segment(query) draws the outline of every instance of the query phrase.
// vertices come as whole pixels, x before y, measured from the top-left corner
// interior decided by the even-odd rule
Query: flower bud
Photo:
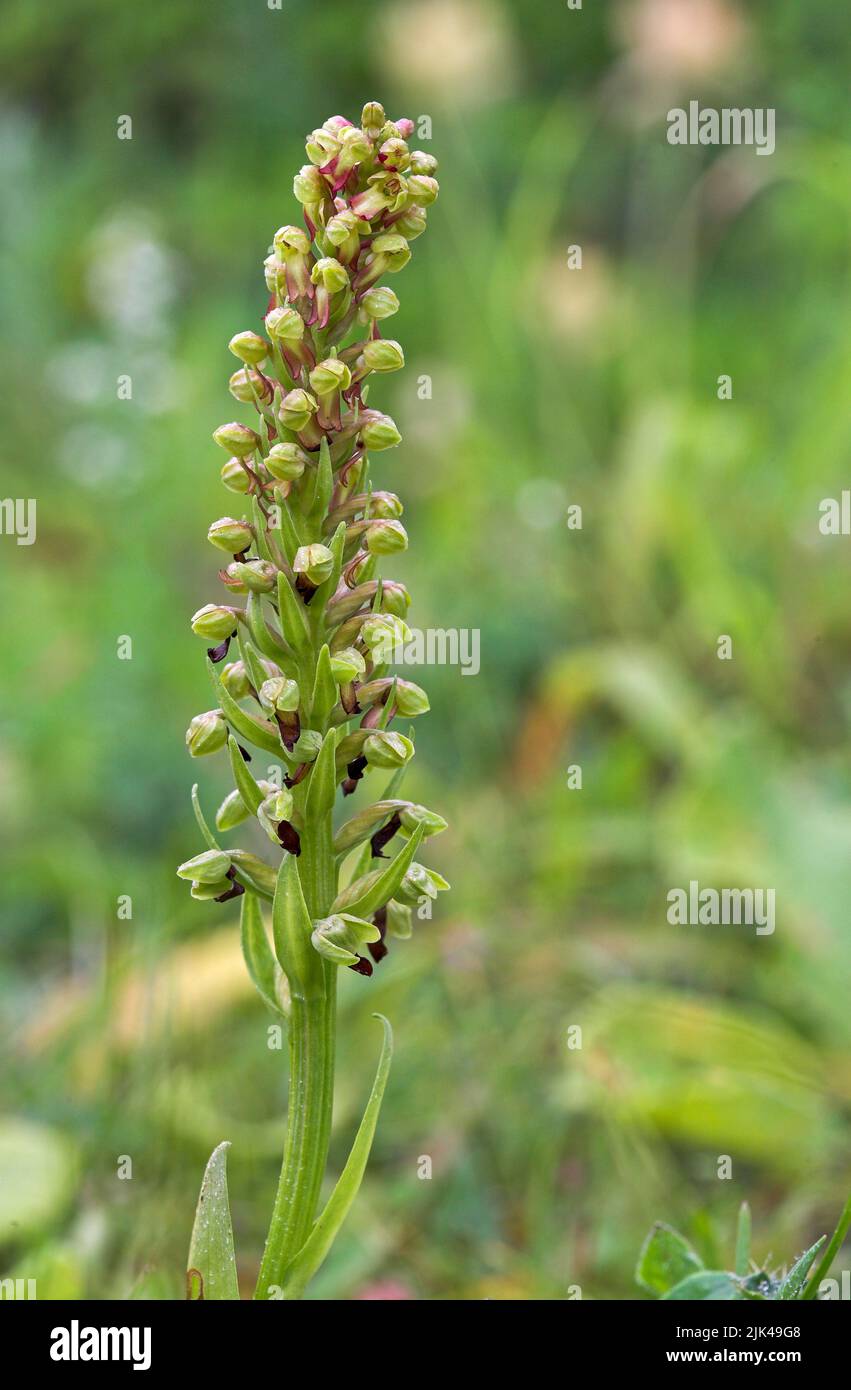
[[[191,898],[200,901],[212,901],[219,900],[225,895],[230,897],[235,895],[233,883],[227,876],[209,883],[193,881],[191,885]]]
[[[369,735],[364,743],[362,752],[371,766],[390,769],[395,769],[404,765],[414,756],[414,746],[410,739],[394,731],[382,730]]]
[[[365,659],[354,647],[348,647],[330,657],[331,672],[337,685],[348,685],[365,672]]]
[[[278,676],[265,680],[258,693],[261,705],[271,712],[278,711],[291,713],[298,710],[300,699],[299,687],[296,681],[282,676]]]
[[[380,931],[372,922],[342,912],[317,921],[311,936],[311,942],[320,955],[338,965],[352,965],[358,963],[360,946],[380,939]]]
[[[400,811],[401,826],[402,832],[409,836],[414,832],[418,825],[423,825],[425,838],[441,833],[447,828],[448,823],[442,816],[421,805],[415,804],[410,804]]]
[[[325,236],[337,249],[337,257],[343,265],[349,265],[359,252],[360,246],[360,228],[363,224],[351,210],[347,209],[330,218],[325,228]]]
[[[386,932],[395,939],[402,940],[409,940],[412,935],[412,908],[391,898],[386,907]]]
[[[185,736],[185,742],[191,756],[196,757],[216,752],[226,744],[228,736],[228,728],[220,710],[212,710],[195,716],[191,721]]]
[[[273,240],[274,246],[277,253],[284,262],[292,255],[308,256],[310,251],[310,239],[304,229],[296,225],[288,224],[278,229]]]
[[[387,169],[400,171],[408,168],[411,158],[406,142],[402,138],[392,137],[383,142],[378,151],[378,158],[382,165]]]
[[[413,907],[418,905],[423,897],[434,900],[439,892],[448,890],[450,885],[440,874],[414,861],[410,866],[394,896],[397,902]]]
[[[394,340],[376,338],[367,340],[364,346],[362,355],[364,363],[368,370],[378,372],[389,372],[403,368],[405,364],[403,351],[399,343]]]
[[[208,530],[208,540],[219,548],[233,555],[240,554],[249,548],[254,538],[252,528],[246,523],[230,517],[224,517],[213,523]]]
[[[191,620],[191,626],[194,633],[206,639],[220,641],[232,634],[236,627],[237,621],[233,610],[222,606],[208,604],[204,606],[195,613]]]
[[[280,421],[287,428],[297,433],[301,432],[307,426],[317,409],[317,403],[314,397],[302,388],[295,388],[283,397],[279,414]]]
[[[363,280],[358,276],[359,283],[371,284],[385,272],[393,273],[402,269],[410,259],[411,254],[406,238],[396,233],[384,233],[374,238],[363,272]]]
[[[238,458],[230,458],[221,468],[220,477],[223,484],[230,490],[243,495],[248,492],[251,480],[242,465]]]
[[[415,204],[404,210],[404,211],[394,224],[399,233],[403,235],[408,241],[414,240],[426,230],[427,224],[427,209]]]
[[[321,397],[335,391],[347,391],[351,383],[351,372],[345,362],[336,357],[330,357],[317,364],[309,374],[310,386]]]
[[[370,524],[365,534],[366,545],[372,555],[388,555],[398,553],[408,548],[408,537],[404,527],[398,520],[377,520]]]
[[[204,884],[213,883],[226,878],[231,866],[231,857],[224,851],[210,849],[181,864],[176,871],[178,876],[185,880],[194,881]]]
[[[228,345],[230,351],[248,365],[258,365],[270,355],[271,350],[270,346],[262,337],[250,330],[246,330],[232,337]]]
[[[382,613],[369,615],[360,629],[360,637],[373,656],[375,662],[382,663],[392,660],[394,650],[410,641],[412,637],[410,629],[403,619],[393,614]]]
[[[402,620],[411,604],[410,596],[406,586],[396,581],[384,580],[382,586],[382,595],[381,606],[383,614],[394,615]]]
[[[303,336],[305,325],[302,317],[295,308],[290,305],[284,305],[270,310],[267,314],[265,320],[267,330],[272,338],[289,343],[300,342]]]
[[[314,285],[321,285],[331,294],[338,292],[349,285],[349,278],[347,270],[339,261],[332,257],[324,257],[316,262],[311,272],[311,279]]]
[[[384,109],[380,103],[372,101],[365,104],[362,111],[360,124],[367,136],[372,140],[376,140],[386,122],[386,117]]]
[[[334,133],[323,127],[314,130],[308,138],[305,147],[308,158],[312,164],[320,167],[327,164],[340,152],[340,141]]]
[[[413,174],[407,179],[408,191],[411,201],[421,206],[428,206],[436,200],[439,190],[438,181],[430,175],[422,174]]]
[[[311,164],[302,167],[293,182],[293,194],[302,205],[309,206],[322,203],[328,193],[328,186],[318,168]]]
[[[317,731],[303,728],[292,749],[293,756],[302,762],[314,762],[323,744],[323,735]]]
[[[292,792],[285,787],[274,791],[265,798],[258,809],[258,814],[275,823],[291,818],[294,803]]]
[[[436,173],[438,166],[438,160],[431,154],[418,149],[411,152],[410,174],[415,175],[425,175],[432,176]]]
[[[228,388],[232,396],[242,403],[256,404],[258,402],[271,402],[274,394],[272,383],[259,372],[246,368],[242,368],[233,373],[229,379]]]
[[[375,286],[366,291],[360,302],[360,307],[364,312],[364,317],[380,320],[391,316],[399,310],[399,301],[397,296],[390,288],[382,286]]]
[[[403,506],[399,497],[395,494],[388,491],[378,490],[371,493],[369,499],[369,512],[370,518],[389,519],[397,518],[402,514]]]
[[[259,435],[252,429],[238,422],[230,422],[219,427],[214,431],[212,436],[216,443],[229,452],[239,457],[247,457],[260,447],[261,441]]]
[[[223,833],[235,828],[250,818],[253,813],[243,800],[238,790],[234,788],[224,799],[218,809],[215,819],[216,828]],[[271,784],[267,782],[259,782],[260,788],[272,790]]]
[[[229,663],[223,667],[220,676],[221,681],[227,692],[236,700],[246,698],[250,692],[250,682],[242,660]]]
[[[350,125],[338,132],[340,149],[334,162],[333,172],[335,192],[343,186],[350,171],[371,156],[372,148],[368,138],[361,128]]]
[[[369,412],[361,428],[361,437],[366,448],[375,452],[397,446],[401,441],[401,435],[391,417],[379,412]]]
[[[317,587],[329,577],[334,567],[334,557],[332,551],[327,547],[321,544],[312,544],[298,548],[294,557],[292,566],[294,573],[304,575],[312,585]]]
[[[391,698],[400,716],[406,718],[413,718],[429,711],[430,705],[426,692],[417,684],[396,678],[395,683],[395,692]],[[384,702],[389,696],[395,680],[388,676],[362,684],[357,690],[358,704],[364,709],[380,700]]]
[[[297,444],[289,442],[275,443],[264,459],[265,466],[270,474],[277,479],[285,481],[292,481],[301,477],[305,469],[310,463],[310,457]]]
[[[228,567],[228,573],[233,575],[248,592],[264,593],[270,592],[275,588],[278,571],[275,565],[261,558],[240,562],[236,562]]]
[[[408,140],[413,133],[415,128],[413,120],[409,118],[399,118],[395,123],[396,127],[401,138]]]

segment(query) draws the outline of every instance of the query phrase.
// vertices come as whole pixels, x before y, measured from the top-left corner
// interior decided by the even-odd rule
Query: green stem
[[[802,1297],[806,1300],[811,1300],[816,1297],[820,1283],[828,1274],[834,1259],[842,1244],[851,1224],[851,1195],[849,1195],[836,1228],[825,1253],[815,1273],[812,1277]]]

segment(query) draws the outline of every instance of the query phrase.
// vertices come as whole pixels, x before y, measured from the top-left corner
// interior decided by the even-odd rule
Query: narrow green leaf
[[[635,1274],[636,1281],[645,1289],[657,1295],[666,1293],[687,1277],[703,1269],[703,1263],[685,1238],[670,1226],[660,1222],[653,1226],[642,1248]]]
[[[328,547],[332,553],[334,561],[332,571],[326,580],[318,588],[311,605],[318,612],[324,612],[327,602],[336,592],[339,583],[343,562],[346,538],[346,522],[340,522],[328,543]]]
[[[383,1025],[384,1035],[381,1054],[373,1086],[347,1162],[327,1203],[314,1225],[307,1240],[286,1270],[282,1287],[286,1299],[299,1298],[327,1255],[350,1209],[360,1187],[371,1149],[392,1059],[393,1047],[392,1029],[387,1019],[379,1014],[374,1014]]]
[[[194,784],[192,790],[191,796],[193,809],[199,829],[209,848],[216,850],[221,850],[221,846],[216,840],[211,831],[208,825],[201,809],[198,793],[198,784]]]
[[[245,738],[264,750],[278,757],[282,756],[282,747],[278,733],[274,726],[266,720],[258,719],[242,709],[225,688],[212,662],[208,658],[208,667],[215,692],[224,715],[233,728]]]
[[[419,824],[405,845],[375,880],[368,885],[360,895],[342,903],[337,899],[332,907],[332,911],[344,910],[352,915],[369,918],[393,897],[406,873],[422,840],[424,832],[423,824]],[[343,892],[349,893],[354,885]]]
[[[848,1230],[851,1225],[851,1195],[849,1195],[827,1249],[816,1271],[802,1296],[806,1300],[814,1299],[818,1292],[820,1284],[827,1276],[836,1255],[842,1245]]]
[[[254,526],[256,547],[259,557],[269,562],[274,563],[273,557],[270,551],[267,539],[266,519],[259,505],[256,495],[251,498],[252,520]]]
[[[777,1295],[778,1300],[796,1300],[801,1298],[810,1269],[817,1255],[828,1239],[825,1234],[798,1258],[783,1281]]]
[[[703,1270],[690,1275],[661,1295],[661,1300],[718,1301],[745,1301],[735,1276],[724,1272]]]
[[[285,983],[281,969],[272,952],[267,935],[258,897],[247,891],[242,897],[241,924],[241,938],[243,955],[252,981],[266,1004],[279,1015],[286,1018],[287,1014],[282,1002],[286,994],[280,987]]]
[[[305,539],[298,525],[298,520],[291,509],[284,500],[276,504],[277,514],[277,525],[274,529],[276,534],[279,538],[285,556],[291,566],[295,555],[301,545],[305,543]]]
[[[337,784],[337,776],[335,759],[336,747],[336,731],[332,729],[325,734],[322,746],[310,772],[305,807],[305,817],[308,822],[316,820],[332,811],[335,803]]]
[[[311,532],[321,526],[321,522],[327,511],[333,489],[333,474],[327,437],[323,436],[320,447],[319,461],[314,474],[314,486],[308,515]]]
[[[262,606],[262,597],[259,593],[251,592],[246,599],[245,612],[248,628],[255,645],[265,656],[277,662],[287,658],[290,654],[288,649],[284,644],[273,632],[268,623]]]
[[[289,983],[292,996],[301,1000],[315,999],[324,997],[324,968],[322,959],[311,944],[312,922],[306,905],[299,875],[297,858],[285,853],[280,866],[273,904],[273,937],[277,959]]]
[[[228,746],[232,770],[236,786],[243,801],[250,810],[252,814],[256,814],[257,810],[264,798],[264,794],[249,770],[243,758],[236,741],[231,734],[228,738]]]
[[[296,594],[284,573],[279,571],[277,583],[279,612],[282,632],[289,647],[298,655],[302,655],[309,649],[310,641],[307,621],[303,602]]]
[[[262,663],[261,657],[255,645],[242,633],[239,640],[239,645],[247,676],[254,690],[258,692],[267,678],[268,674]]]
[[[321,728],[326,725],[338,699],[338,688],[333,677],[330,660],[330,652],[327,644],[323,644],[318,656],[310,707],[311,727]]]
[[[737,1227],[735,1265],[735,1273],[742,1278],[747,1274],[750,1260],[751,1232],[751,1215],[748,1203],[743,1201],[740,1206]]]
[[[189,1298],[209,1300],[239,1300],[239,1294],[231,1219],[230,1215],[226,1171],[228,1141],[224,1141],[213,1151],[206,1168],[199,1195],[189,1252],[187,1275],[187,1294]]]

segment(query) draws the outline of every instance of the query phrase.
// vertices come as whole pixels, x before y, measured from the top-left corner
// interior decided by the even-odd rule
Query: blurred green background
[[[820,535],[818,503],[848,485],[850,150],[846,94],[851,32],[835,0],[628,0],[570,10],[562,0],[396,0],[380,3],[157,0],[144,6],[93,0],[50,6],[6,0],[1,22],[3,496],[37,499],[37,544],[0,537],[3,1118],[0,1122],[0,1273],[38,1278],[39,1297],[178,1297],[202,1166],[220,1138],[231,1139],[230,1184],[241,1276],[251,1289],[276,1181],[286,1095],[286,1055],[267,1048],[268,1018],[238,958],[236,908],[192,903],[173,866],[199,849],[188,794],[196,776],[210,810],[228,784],[224,757],[192,765],[182,745],[188,719],[209,704],[202,648],[187,617],[218,594],[206,525],[229,508],[210,431],[233,414],[226,341],[265,310],[261,265],[274,229],[297,216],[290,185],[308,129],[375,96],[392,115],[429,116],[443,191],[397,289],[408,370],[372,392],[401,425],[404,447],[377,459],[376,480],[403,495],[412,548],[393,572],[411,587],[415,625],[481,629],[481,674],[422,670],[433,712],[420,723],[411,794],[451,819],[429,857],[455,890],[369,980],[345,978],[333,1168],[342,1163],[377,1057],[376,1007],[393,1020],[398,1048],[369,1174],[356,1207],[313,1292],[319,1297],[477,1298],[635,1298],[632,1269],[645,1230],[660,1217],[686,1230],[708,1259],[728,1256],[737,1202],[753,1202],[756,1254],[785,1260],[831,1225],[850,1178],[851,618],[848,538]],[[777,152],[666,145],[666,110],[695,98],[704,105],[776,107]],[[776,888],[777,932],[668,926],[666,894],[688,883]],[[718,635],[732,637],[733,660],[716,659]],[[116,139],[119,116],[132,116],[133,140]],[[719,374],[732,376],[732,400],[717,399]],[[121,373],[132,376],[132,401],[116,397]],[[732,1157],[732,1180],[716,1177],[719,1154]]]

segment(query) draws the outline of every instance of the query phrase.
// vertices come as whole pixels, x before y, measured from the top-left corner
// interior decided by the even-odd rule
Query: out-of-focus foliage
[[[404,496],[411,549],[394,569],[412,590],[416,625],[481,629],[481,674],[425,670],[433,712],[420,733],[409,793],[451,815],[435,857],[456,891],[367,981],[351,976],[343,995],[334,1160],[342,1164],[371,1078],[375,1009],[392,1019],[398,1046],[372,1162],[355,1211],[315,1286],[315,1296],[501,1298],[635,1296],[630,1273],[646,1227],[662,1212],[717,1269],[717,1228],[746,1193],[766,1252],[805,1248],[827,1227],[847,1186],[851,1050],[849,899],[851,890],[849,538],[820,535],[818,503],[848,485],[850,161],[845,99],[851,32],[834,0],[631,0],[576,11],[526,0],[396,0],[354,11],[348,0],[125,4],[91,0],[47,7],[6,0],[1,21],[3,496],[37,499],[37,543],[25,548],[0,535],[3,635],[0,734],[4,1034],[12,1039],[0,1163],[25,1174],[17,1229],[4,1224],[0,1272],[39,1278],[39,1296],[177,1297],[206,1155],[224,1138],[242,1287],[252,1286],[276,1180],[286,1094],[285,1064],[239,959],[236,910],[224,904],[219,925],[183,894],[171,868],[195,847],[183,729],[207,698],[202,656],[187,617],[210,597],[216,561],[204,538],[209,519],[229,508],[210,431],[230,416],[228,337],[258,323],[264,307],[259,269],[273,230],[297,211],[287,182],[305,133],[330,109],[356,115],[367,97],[431,125],[442,190],[394,326],[412,369],[374,394],[401,425],[404,447],[376,459],[376,478]],[[777,152],[667,145],[666,111],[689,102],[777,109]],[[667,891],[689,883],[776,888],[776,932],[668,925]],[[716,659],[719,635],[732,637],[733,660]],[[716,397],[719,375],[732,376],[732,400]],[[121,115],[132,116],[133,140],[116,138]],[[582,245],[582,271],[568,269],[569,246]]]

